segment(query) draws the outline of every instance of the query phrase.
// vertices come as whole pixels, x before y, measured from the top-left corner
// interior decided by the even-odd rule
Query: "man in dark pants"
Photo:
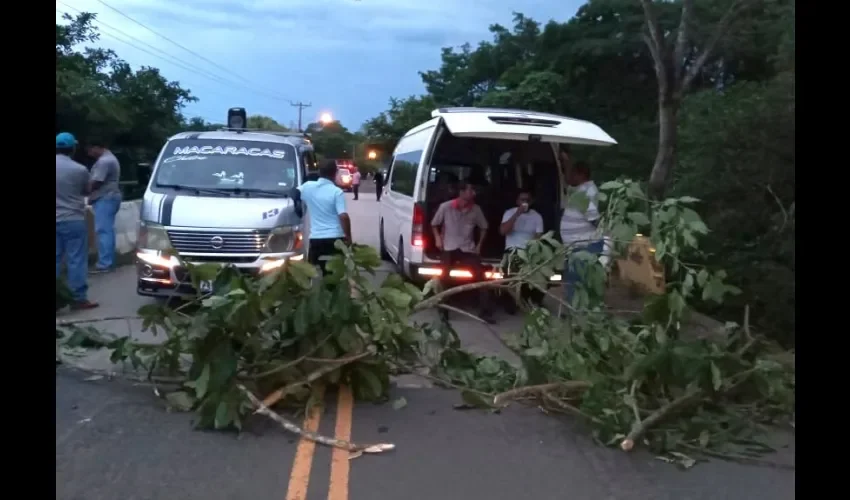
[[[475,280],[484,280],[480,254],[487,231],[488,223],[480,207],[475,202],[475,192],[473,186],[461,181],[458,185],[458,195],[455,199],[442,203],[437,210],[431,222],[436,247],[441,250],[441,262],[446,274],[454,266],[461,266],[470,270]],[[482,288],[478,294],[481,319],[489,323],[493,322],[488,293]],[[480,235],[477,243],[472,239],[475,226],[479,228]]]
[[[326,260],[336,252],[335,245],[336,241],[342,240],[347,244],[351,244],[351,228],[350,219],[346,209],[343,191],[334,182],[337,171],[335,160],[327,160],[319,169],[320,178],[315,181],[307,181],[297,188],[293,194],[297,215],[303,216],[302,202],[306,206],[310,219],[310,227],[308,260],[313,266],[318,266],[324,275]]]
[[[87,280],[88,252],[88,230],[86,222],[86,213],[85,196],[91,192],[91,178],[87,169],[72,159],[77,143],[72,134],[63,132],[56,136],[56,277],[59,278],[64,259],[67,283],[73,295],[72,309],[89,309],[99,306],[87,298],[88,285]]]
[[[379,203],[380,201],[384,184],[384,178],[382,173],[380,170],[375,173],[374,178],[375,185],[376,189],[376,198]]]

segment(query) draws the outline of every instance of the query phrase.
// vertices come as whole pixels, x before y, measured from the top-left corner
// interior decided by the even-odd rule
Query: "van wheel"
[[[404,257],[403,240],[400,236],[398,244],[397,261],[397,272],[403,277],[407,277],[404,269]]]
[[[385,261],[391,261],[391,258],[387,250],[385,245],[383,229],[384,229],[384,223],[381,219],[379,226],[379,250],[381,259]]]

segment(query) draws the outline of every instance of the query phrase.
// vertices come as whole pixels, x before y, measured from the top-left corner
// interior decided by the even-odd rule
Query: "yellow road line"
[[[298,444],[292,469],[288,485],[286,500],[305,500],[309,484],[312,464],[316,443],[305,438],[301,438]],[[303,427],[306,431],[318,432],[322,411],[322,407],[317,405],[311,409],[305,417]],[[320,386],[316,388],[319,401],[323,399],[324,393],[324,387]]]
[[[348,500],[349,494],[349,474],[350,468],[349,451],[334,447],[332,454],[329,490],[327,500]],[[335,438],[339,440],[350,441],[353,412],[353,396],[349,386],[340,386],[338,395],[337,418],[335,428]]]

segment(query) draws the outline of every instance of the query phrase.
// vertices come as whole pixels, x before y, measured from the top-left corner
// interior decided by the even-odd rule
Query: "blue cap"
[[[65,132],[60,132],[56,137],[56,148],[71,148],[77,145],[77,142],[75,138],[71,133]]]

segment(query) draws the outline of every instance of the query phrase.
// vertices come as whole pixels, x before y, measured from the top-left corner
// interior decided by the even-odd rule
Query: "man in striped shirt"
[[[575,293],[576,286],[581,282],[584,271],[584,265],[574,254],[581,251],[588,252],[598,258],[603,253],[604,243],[597,227],[600,219],[600,215],[598,207],[598,189],[595,183],[590,179],[590,169],[586,162],[578,162],[571,166],[567,180],[573,194],[582,193],[587,200],[587,207],[567,206],[563,213],[560,224],[560,233],[562,241],[569,249],[563,270],[564,290],[564,299],[571,304]],[[561,150],[562,162],[569,161],[566,151]]]

